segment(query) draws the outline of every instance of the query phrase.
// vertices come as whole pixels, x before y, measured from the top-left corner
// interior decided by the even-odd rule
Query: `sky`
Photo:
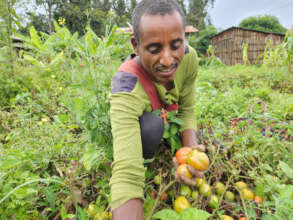
[[[255,16],[267,14],[274,15],[278,18],[282,26],[286,28],[293,28],[293,0],[216,0],[213,8],[208,10],[211,17],[212,24],[218,28],[226,29],[233,26],[238,26],[241,21],[246,18],[251,16]]]

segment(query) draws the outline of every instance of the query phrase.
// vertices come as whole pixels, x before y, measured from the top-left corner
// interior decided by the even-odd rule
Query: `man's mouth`
[[[162,76],[166,76],[167,77],[171,75],[176,71],[177,67],[177,66],[176,64],[172,64],[172,65],[166,68],[167,67],[158,67],[157,66],[156,71],[161,73]]]

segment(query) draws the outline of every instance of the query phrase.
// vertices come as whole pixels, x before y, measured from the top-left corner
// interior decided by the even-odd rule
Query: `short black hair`
[[[155,15],[161,14],[159,15],[171,14],[174,12],[178,12],[182,18],[184,31],[185,31],[185,16],[183,11],[176,1],[177,0],[143,0],[139,2],[139,3],[135,8],[132,14],[132,23],[133,33],[135,38],[138,43],[139,41],[139,26],[141,18],[144,14]]]

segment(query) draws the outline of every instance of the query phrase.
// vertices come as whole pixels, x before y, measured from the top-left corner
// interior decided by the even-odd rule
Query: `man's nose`
[[[164,49],[166,50],[162,51],[162,54],[160,60],[160,64],[165,66],[167,67],[171,66],[173,62],[173,58],[172,53],[169,49]]]

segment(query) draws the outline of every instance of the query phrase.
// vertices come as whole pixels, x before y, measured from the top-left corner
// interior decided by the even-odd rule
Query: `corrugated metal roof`
[[[127,34],[132,34],[132,28],[130,27],[118,27],[116,31],[117,33],[121,32]],[[192,26],[186,26],[185,28],[185,32],[188,33],[194,33],[198,32],[198,29]]]
[[[198,29],[192,26],[186,26],[185,28],[185,32],[188,33],[194,33],[198,32]]]
[[[238,29],[250,31],[263,33],[267,34],[271,34],[285,36],[285,34],[273,32],[268,32],[256,30],[245,28],[232,26],[232,27],[229,28],[213,36],[212,37],[212,38],[222,34],[227,31],[231,30],[232,29]]]

